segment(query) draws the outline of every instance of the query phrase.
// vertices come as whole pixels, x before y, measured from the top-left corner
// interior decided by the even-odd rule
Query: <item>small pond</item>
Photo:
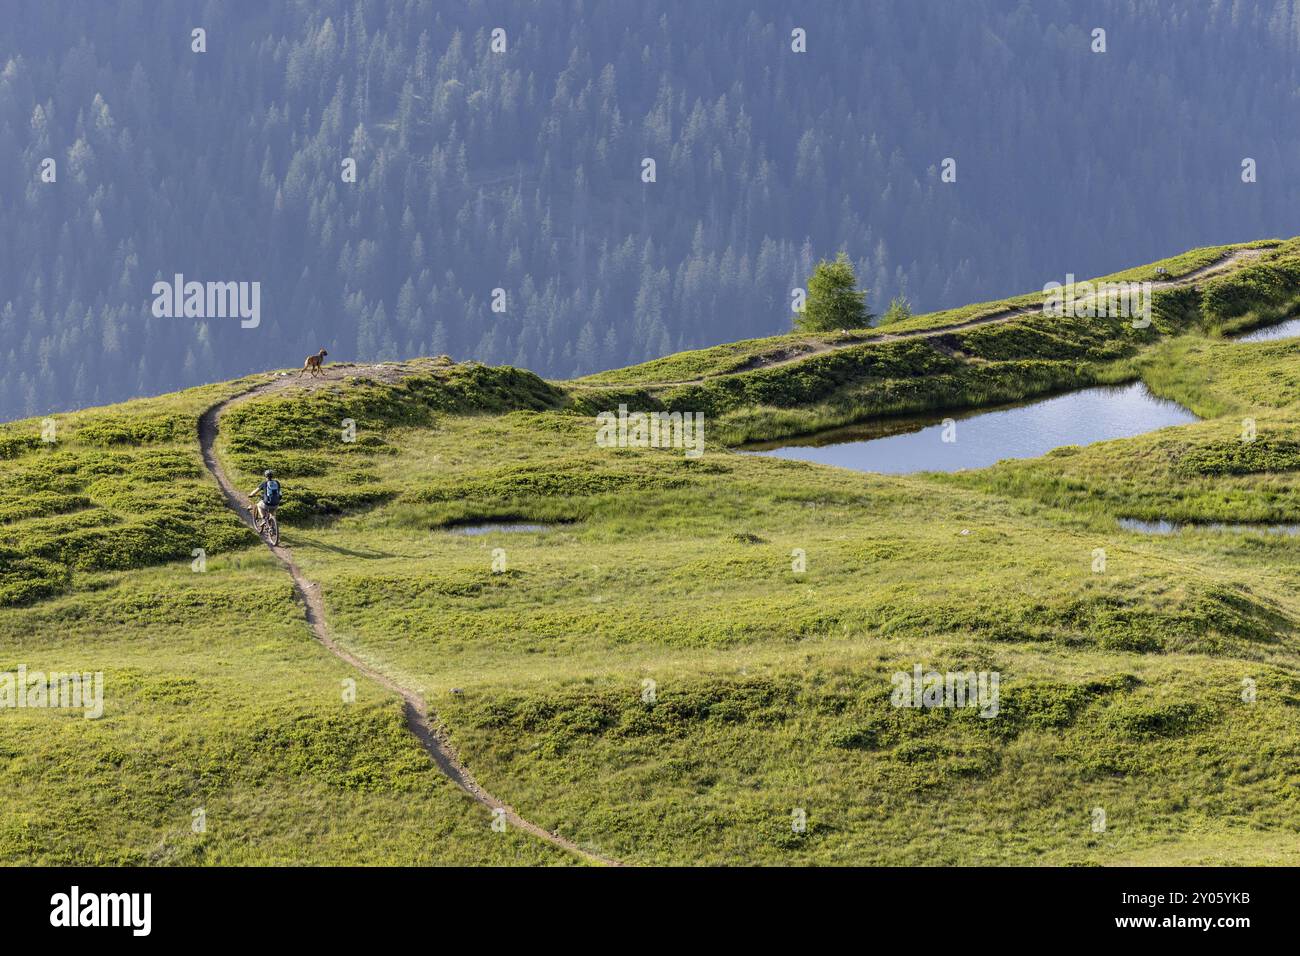
[[[1120,518],[1119,525],[1125,530],[1141,534],[1165,536],[1179,534],[1183,532],[1206,532],[1232,534],[1262,534],[1293,537],[1300,535],[1300,524],[1245,524],[1172,522],[1164,520],[1150,521],[1128,518]]]
[[[1259,328],[1239,337],[1235,337],[1232,341],[1246,343],[1279,340],[1300,336],[1300,318],[1294,318],[1269,326]]]
[[[989,466],[1000,460],[1038,457],[1058,447],[1133,436],[1168,426],[1197,421],[1196,416],[1181,405],[1154,397],[1141,382],[1120,386],[1093,387],[1028,402],[958,413],[887,419],[799,438],[747,446],[743,452],[821,463],[875,473],[904,474],[925,471],[949,472]],[[943,424],[945,418],[955,419],[950,431]],[[945,433],[956,440],[945,441]]]
[[[446,529],[450,533],[459,535],[474,536],[485,535],[491,533],[532,533],[550,530],[554,526],[539,524],[497,522],[487,522],[479,524],[453,526]]]

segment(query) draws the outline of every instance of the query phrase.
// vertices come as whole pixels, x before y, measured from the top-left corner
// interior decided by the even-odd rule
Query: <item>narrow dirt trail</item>
[[[593,863],[620,866],[621,862],[586,850],[567,838],[551,832],[523,818],[511,807],[482,788],[432,724],[427,706],[419,694],[361,660],[334,640],[327,624],[320,586],[307,578],[296,563],[290,550],[283,545],[273,546],[263,541],[292,577],[296,595],[303,601],[306,620],[315,639],[339,659],[402,699],[407,728],[416,737],[440,771],[476,801],[489,809],[503,811],[508,824]],[[245,497],[230,482],[215,452],[220,416],[233,405],[267,393],[286,390],[294,384],[293,378],[280,377],[225,400],[207,409],[199,419],[198,436],[204,464],[222,491],[227,505],[252,529],[252,516]],[[353,372],[370,372],[381,367],[353,367]]]
[[[983,316],[947,325],[896,333],[885,332],[854,336],[845,341],[832,344],[820,340],[791,344],[792,354],[768,361],[759,356],[733,369],[687,380],[623,383],[653,389],[700,384],[707,381],[761,369],[775,368],[793,364],[818,355],[864,345],[916,339],[932,338],[982,325],[1002,323],[1042,313],[1042,305],[1013,307]],[[1225,271],[1245,260],[1255,259],[1267,249],[1241,249],[1207,265],[1191,271],[1177,278],[1151,282],[1151,289],[1155,291],[1192,285],[1199,279]],[[1081,297],[1077,302],[1086,303],[1097,296]]]

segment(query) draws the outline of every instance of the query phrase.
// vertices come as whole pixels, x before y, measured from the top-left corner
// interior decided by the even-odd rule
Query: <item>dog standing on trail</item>
[[[324,359],[328,353],[322,347],[317,354],[307,356],[300,374],[310,371],[311,375],[323,374],[322,364]]]

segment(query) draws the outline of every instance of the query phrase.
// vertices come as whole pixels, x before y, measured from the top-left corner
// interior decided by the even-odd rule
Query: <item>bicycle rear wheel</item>
[[[269,543],[273,546],[278,546],[279,542],[279,531],[278,522],[274,514],[270,514],[265,518],[266,533],[266,537]]]

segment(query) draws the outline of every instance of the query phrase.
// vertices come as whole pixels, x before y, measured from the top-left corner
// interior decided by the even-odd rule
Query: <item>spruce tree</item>
[[[866,309],[865,302],[867,290],[857,290],[854,270],[845,252],[841,251],[834,262],[823,260],[818,263],[808,281],[807,297],[804,311],[796,315],[794,324],[796,331],[817,332],[868,327],[873,317]]]

